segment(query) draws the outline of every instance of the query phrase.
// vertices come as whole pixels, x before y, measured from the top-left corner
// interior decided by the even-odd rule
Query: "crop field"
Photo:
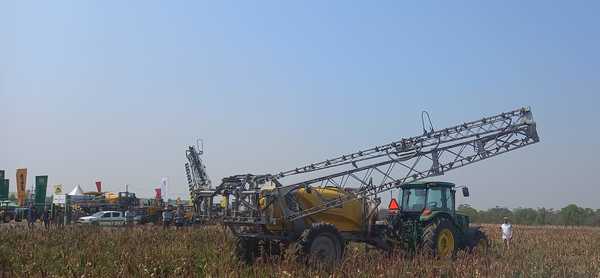
[[[483,227],[491,238],[492,245],[488,251],[471,254],[460,253],[454,260],[439,260],[418,256],[403,256],[400,251],[387,254],[372,250],[367,251],[362,244],[350,244],[344,262],[330,270],[298,264],[292,256],[276,261],[259,261],[252,266],[239,263],[233,254],[234,238],[223,228],[219,226],[164,230],[158,227],[150,226],[127,228],[109,228],[70,226],[65,228],[45,230],[37,226],[32,232],[23,226],[11,226],[4,224],[0,228],[0,276],[5,277],[317,277],[525,277],[600,277],[600,229],[586,228],[536,227],[515,226],[515,238],[511,250],[505,250],[499,240],[499,232],[495,225]]]

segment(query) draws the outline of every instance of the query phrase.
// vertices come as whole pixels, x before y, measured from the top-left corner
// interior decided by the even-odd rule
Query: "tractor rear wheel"
[[[422,248],[425,253],[437,258],[451,258],[456,254],[458,241],[456,235],[453,225],[448,219],[440,219],[439,221],[435,221],[430,224],[424,229],[422,241]]]
[[[300,260],[310,263],[314,263],[326,265],[333,265],[341,260],[344,252],[345,244],[341,236],[334,225],[327,223],[314,223],[311,227],[305,230],[300,237],[296,245],[296,254]]]
[[[252,264],[254,261],[258,253],[258,241],[252,238],[248,238],[238,237],[236,241],[235,252],[239,260],[247,264]]]

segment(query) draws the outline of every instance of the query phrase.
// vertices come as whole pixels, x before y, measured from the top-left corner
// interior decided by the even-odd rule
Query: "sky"
[[[49,184],[63,184],[67,190],[78,184],[90,192],[97,177],[103,180],[105,190],[123,191],[126,184],[140,196],[150,197],[163,176],[169,179],[169,198],[188,197],[184,168],[186,147],[203,138],[208,174],[216,185],[225,175],[273,173],[421,133],[420,111],[428,110],[434,126],[440,128],[531,105],[541,139],[541,143],[437,177],[470,187],[471,197],[458,200],[478,208],[505,207],[544,207],[559,208],[571,203],[600,209],[599,162],[600,76],[600,1],[256,1],[5,1],[0,3],[0,169],[5,170],[15,192],[15,168],[28,167],[28,187],[33,185],[35,175],[49,175]]]

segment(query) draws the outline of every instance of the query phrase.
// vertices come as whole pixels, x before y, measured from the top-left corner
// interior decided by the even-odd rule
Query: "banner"
[[[5,199],[8,199],[9,197],[9,190],[10,184],[9,179],[4,179],[3,184],[4,185],[0,190],[0,199],[2,199],[1,195],[2,196],[6,196]]]
[[[162,197],[161,192],[161,188],[156,188],[155,191],[155,199],[160,200]]]
[[[101,187],[101,180],[97,179],[95,183],[97,190],[97,192],[102,192]]]
[[[56,184],[58,185],[53,185],[53,195],[57,195],[64,194],[64,192],[63,185],[61,184]]]
[[[26,188],[27,174],[27,170],[26,168],[16,169],[17,196],[17,198],[19,206],[23,206],[25,205],[26,195]]]
[[[46,202],[46,194],[47,188],[48,176],[36,176],[35,179],[35,204],[37,208],[41,210],[44,209]]]
[[[55,194],[57,195],[53,195],[53,204],[65,204],[66,200],[66,194]]]
[[[8,199],[8,187],[5,191],[5,187],[7,187],[7,183],[6,185],[5,180],[4,178],[5,176],[5,172],[4,170],[0,170],[0,200]]]
[[[168,202],[167,195],[167,190],[168,178],[164,177],[163,177],[161,181],[161,191],[162,197],[166,203],[167,200]]]

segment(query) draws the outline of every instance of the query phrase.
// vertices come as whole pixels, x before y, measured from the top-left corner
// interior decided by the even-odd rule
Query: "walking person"
[[[124,213],[124,215],[126,222],[126,226],[129,227],[131,226],[131,218],[132,220],[130,209],[129,211],[129,207]]]
[[[165,208],[162,213],[163,229],[167,229],[172,219],[172,217],[171,212],[170,212],[168,207],[165,207]]]
[[[43,214],[43,220],[45,229],[49,229],[50,227],[50,215],[49,210],[46,209]]]
[[[36,219],[35,218],[35,209],[33,206],[29,206],[29,208],[27,212],[27,216],[28,226],[30,229],[33,228]]]
[[[135,224],[139,224],[136,221],[136,219],[137,215],[136,210],[130,210],[129,218],[130,224],[130,225],[134,226]]]
[[[513,234],[512,226],[510,223],[508,218],[506,217],[504,217],[504,222],[501,226],[502,239],[506,248],[509,249],[510,249],[511,242]]]
[[[176,228],[178,229],[184,225],[184,219],[185,221],[184,214],[183,206],[179,205],[176,212],[175,221]]]
[[[64,225],[64,210],[63,208],[59,208],[57,212],[57,219],[56,224],[57,222],[57,227],[63,227]]]

